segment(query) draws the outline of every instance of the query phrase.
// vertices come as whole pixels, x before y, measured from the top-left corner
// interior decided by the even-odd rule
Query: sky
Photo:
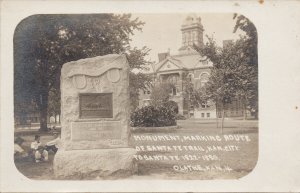
[[[145,23],[142,32],[136,30],[135,33],[131,38],[132,39],[131,46],[139,48],[146,46],[151,49],[151,50],[147,59],[158,62],[157,53],[167,52],[169,48],[171,54],[177,54],[178,50],[181,46],[182,42],[181,31],[181,26],[184,20],[189,14],[132,14],[132,18],[138,18]],[[206,35],[214,37],[218,45],[222,47],[223,40],[236,39],[244,32],[240,31],[233,33],[235,22],[233,19],[233,14],[225,13],[227,14],[212,14],[214,13],[206,14],[201,14],[193,13],[201,18],[201,22],[203,26],[204,30],[204,42],[208,41],[207,40]]]

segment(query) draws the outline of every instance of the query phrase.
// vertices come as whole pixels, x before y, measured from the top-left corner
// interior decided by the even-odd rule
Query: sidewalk
[[[39,124],[35,124],[35,125],[28,127],[30,126],[22,127],[15,127],[14,132],[14,133],[19,135],[22,134],[32,135],[33,134],[38,134],[42,133],[39,131],[40,127]],[[61,125],[56,125],[55,127],[58,132],[62,131],[61,130]],[[41,132],[43,133],[50,133],[54,130],[51,130],[47,132]],[[50,128],[54,125],[48,125],[48,128]]]
[[[209,123],[216,122],[217,120],[216,118],[207,119],[193,118],[188,118],[190,119],[182,120],[177,120],[177,122],[186,121],[200,122],[204,123],[205,122]],[[224,118],[224,122],[259,122],[259,120],[251,119],[243,120],[245,119],[237,118]],[[218,123],[219,122],[223,121],[222,120],[222,118],[218,118]]]

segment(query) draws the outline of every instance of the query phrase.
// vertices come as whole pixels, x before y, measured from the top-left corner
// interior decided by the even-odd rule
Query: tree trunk
[[[215,107],[216,105],[216,125],[218,129],[218,116],[219,118],[218,114],[218,110],[217,101]]]
[[[243,100],[243,119],[246,120],[247,118],[247,110],[246,105],[247,107],[247,103],[246,96]]]
[[[223,104],[222,112],[222,116],[221,129],[221,133],[223,134],[224,123],[225,111],[224,105]]]
[[[247,118],[247,114],[245,104],[243,104],[243,120],[246,120]]]
[[[40,96],[40,109],[39,107],[40,111],[40,131],[48,131],[47,123],[48,111],[47,113],[48,101],[48,96],[47,92],[43,92]]]

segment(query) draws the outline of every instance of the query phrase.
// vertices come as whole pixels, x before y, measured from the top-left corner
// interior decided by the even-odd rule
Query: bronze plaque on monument
[[[81,94],[79,95],[80,105],[80,118],[113,118],[112,98],[112,93],[84,93],[86,94]]]

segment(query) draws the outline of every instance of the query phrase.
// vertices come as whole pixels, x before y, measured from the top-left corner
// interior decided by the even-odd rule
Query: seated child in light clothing
[[[44,161],[48,161],[48,153],[44,148],[42,145],[42,143],[40,141],[40,137],[39,135],[35,135],[35,142],[34,140],[31,144],[31,148],[34,155],[34,157],[36,162]]]
[[[22,147],[22,143],[25,141],[20,137],[17,137],[14,142],[14,159],[17,160],[24,158],[26,158],[28,155]]]

